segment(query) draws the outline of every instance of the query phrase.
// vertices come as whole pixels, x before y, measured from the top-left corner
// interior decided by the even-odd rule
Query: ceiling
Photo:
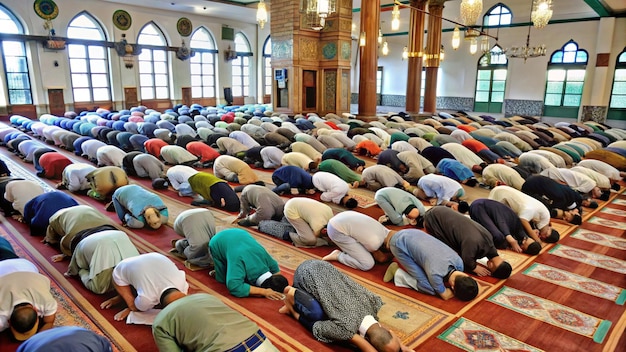
[[[151,8],[210,16],[251,23],[255,22],[257,0],[153,0],[149,1],[143,0],[100,0],[113,3],[133,5],[141,7]],[[626,0],[553,0],[553,15],[552,20],[569,20],[626,14]],[[521,23],[529,21],[530,8],[532,0],[483,0],[483,13],[500,1],[510,8],[513,14],[513,23]],[[390,26],[391,22],[391,10],[394,0],[380,0],[382,9],[381,16],[381,29],[385,35],[391,34]],[[445,3],[443,17],[454,20],[459,21],[459,12],[460,0],[450,0]],[[360,19],[360,8],[362,0],[353,0],[353,20],[358,26]],[[401,23],[408,23],[410,10],[405,8],[401,12]],[[453,28],[453,24],[443,21],[443,28]],[[267,5],[271,8],[271,0],[266,0]]]

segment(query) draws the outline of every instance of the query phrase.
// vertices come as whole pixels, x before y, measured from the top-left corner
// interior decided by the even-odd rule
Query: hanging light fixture
[[[407,60],[409,56],[408,47],[405,46],[403,49],[402,56],[402,60]]]
[[[378,34],[377,40],[378,44],[382,44],[383,40],[383,35],[381,29],[379,29]]]
[[[474,25],[478,19],[482,11],[482,0],[462,0],[460,7],[460,14],[463,24],[468,25]]]
[[[439,54],[439,58],[440,62],[443,61],[444,61],[445,56],[445,52],[444,47],[445,46],[441,45],[440,53]]]
[[[366,34],[364,30],[360,35],[359,38],[359,45],[360,47],[364,47],[366,44]]]
[[[336,12],[336,0],[302,0],[301,5],[301,11],[306,14],[307,22],[307,26],[315,30],[320,30],[324,28],[327,18]]]
[[[545,43],[540,45],[531,47],[530,44],[530,37],[532,25],[528,24],[528,31],[525,46],[514,46],[510,48],[507,48],[501,51],[509,58],[520,58],[524,60],[525,63],[528,58],[531,58],[545,56],[547,52]],[[530,18],[534,23],[533,15],[537,0],[531,0],[531,11]],[[547,24],[548,19],[544,20]]]
[[[471,38],[470,41],[470,54],[474,55],[475,54],[476,54],[478,47],[477,43],[477,39],[475,38]]]
[[[457,24],[454,29],[452,39],[452,47],[455,51],[456,50],[459,48],[460,44],[460,30]]]
[[[263,29],[265,24],[266,23],[267,23],[268,16],[266,4],[265,4],[264,0],[260,0],[258,4],[256,15],[256,19],[259,24],[260,28]]]
[[[392,11],[392,16],[391,27],[392,31],[396,31],[399,30],[400,26],[400,13],[399,6],[396,4],[395,4]]]
[[[387,56],[389,53],[388,41],[384,41],[382,45],[382,47],[381,52],[383,56]]]
[[[490,48],[488,47],[490,46],[489,41],[489,37],[485,36],[481,36],[480,38],[481,40],[480,45],[480,49],[482,53],[484,53],[488,52]]]
[[[533,8],[531,13],[531,17],[533,24],[537,29],[541,29],[545,27],[548,23],[552,16],[553,11],[552,10],[552,0],[533,0]]]

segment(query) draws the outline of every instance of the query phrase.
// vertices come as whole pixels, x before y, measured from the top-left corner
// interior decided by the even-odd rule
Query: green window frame
[[[195,30],[191,37],[190,46],[196,54],[190,58],[190,66],[192,98],[212,98],[216,97],[216,67],[217,51],[214,38],[211,34],[205,27],[201,26]]]
[[[617,57],[613,81],[607,119],[626,120],[626,46],[623,51]]]
[[[547,69],[545,94],[544,95],[544,116],[571,118],[578,118],[579,111],[582,99],[586,67],[588,60],[588,54],[586,50],[579,49],[577,43],[570,39],[561,49],[554,52],[551,56]]]
[[[10,105],[16,105],[33,104],[29,67],[29,60],[26,54],[25,42],[21,40],[2,40],[0,50],[3,62],[5,74],[6,92],[7,96],[5,101]],[[7,34],[24,34],[24,27],[13,13],[7,8],[0,3],[0,33]]]
[[[512,21],[513,15],[509,7],[508,7],[502,3],[498,3],[490,8],[483,17],[483,26],[488,27],[509,26]]]
[[[498,113],[502,113],[504,99],[508,69],[508,60],[501,47],[495,45],[491,50],[480,57],[478,61],[474,106],[474,111],[479,112]]]

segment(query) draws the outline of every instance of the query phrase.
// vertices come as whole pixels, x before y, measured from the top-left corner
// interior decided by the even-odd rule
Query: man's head
[[[399,339],[388,330],[379,324],[373,324],[367,331],[366,338],[375,349],[380,352],[395,352],[400,351],[402,345]]]
[[[288,280],[281,274],[280,273],[276,273],[271,276],[264,281],[261,285],[262,288],[269,288],[277,292],[283,292],[284,290],[289,284]]]
[[[458,204],[458,209],[457,207],[458,212],[462,213],[463,214],[468,212],[469,210],[469,204],[465,201],[459,201]]]
[[[421,188],[416,186],[414,190],[413,189],[413,194],[418,198],[422,200],[428,200],[428,198],[429,198]]]
[[[167,180],[164,178],[156,178],[152,181],[152,185],[153,189],[158,190],[167,189],[169,184]]]
[[[308,166],[309,171],[312,172],[316,172],[318,167],[318,162],[314,161],[311,161]]]
[[[535,241],[531,238],[530,237],[526,237],[522,243],[521,247],[524,253],[530,255],[537,255],[541,250],[541,244]]]
[[[416,206],[412,205],[409,205],[405,210],[405,214],[406,218],[411,219],[409,220],[414,220],[418,218],[421,215],[419,210]]]
[[[478,292],[478,286],[476,281],[471,277],[463,273],[458,272],[451,286],[455,296],[459,299],[463,301],[471,301],[477,296]]]
[[[146,222],[147,225],[151,228],[156,230],[157,229],[162,225],[161,219],[159,211],[155,208],[154,207],[150,207],[145,210],[144,215]]]
[[[357,208],[358,202],[355,198],[349,197],[348,199],[344,198],[345,200],[344,204],[346,208],[351,209]],[[347,195],[346,197],[348,197]]]
[[[490,271],[492,276],[499,279],[505,279],[509,277],[511,273],[512,269],[511,265],[500,257],[496,256],[488,261],[487,266]]]
[[[559,241],[560,237],[560,236],[559,232],[555,230],[549,225],[548,225],[540,229],[539,236],[541,240],[547,243],[555,243]]]
[[[582,223],[582,218],[577,212],[573,211],[565,211],[563,215],[563,219],[568,222],[575,225],[581,225]]]
[[[10,329],[14,337],[17,341],[25,341],[37,332],[39,323],[37,312],[32,304],[25,303],[15,306],[9,320]]]

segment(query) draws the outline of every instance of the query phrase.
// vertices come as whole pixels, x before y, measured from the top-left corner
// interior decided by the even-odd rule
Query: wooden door
[[[131,109],[129,108],[135,107],[139,105],[137,92],[137,88],[135,87],[125,87],[124,89],[125,105],[126,109]]]
[[[303,97],[302,99],[303,105],[302,107],[304,111],[317,111],[317,84],[316,75],[317,71],[303,70],[303,89],[302,93]]]
[[[191,87],[182,87],[182,102],[183,104],[188,106],[192,105],[192,98]]]
[[[65,107],[63,92],[63,89],[48,89],[48,97],[50,114],[57,116],[64,116],[66,110]]]

